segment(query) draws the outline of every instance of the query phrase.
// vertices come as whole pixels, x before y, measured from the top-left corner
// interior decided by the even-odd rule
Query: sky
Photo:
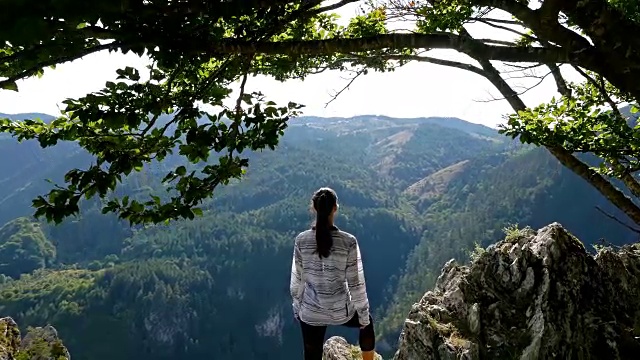
[[[260,90],[271,100],[284,104],[289,101],[304,104],[303,115],[327,116],[384,115],[395,117],[420,117],[437,116],[456,117],[493,127],[504,121],[504,116],[512,111],[505,100],[494,100],[500,97],[496,89],[483,77],[463,70],[425,63],[410,63],[390,73],[371,72],[367,75],[358,79],[332,103],[325,105],[338,90],[342,89],[349,81],[345,73],[333,72],[313,75],[303,80],[290,80],[283,83],[264,77],[249,78],[246,90]],[[28,79],[18,82],[19,92],[0,90],[0,113],[38,112],[58,115],[62,100],[83,96],[87,93],[101,89],[106,81],[116,79],[115,69],[127,66],[143,69],[147,61],[131,54],[111,53],[102,52],[90,55],[76,61],[59,65],[55,70],[46,69],[43,77]],[[553,79],[549,77],[539,85],[521,96],[528,106],[534,106],[547,101],[557,95]],[[498,33],[490,28],[482,26],[472,27],[468,29],[476,37],[504,38],[503,32]],[[469,62],[465,56],[450,50],[435,50],[428,52],[429,56]],[[510,84],[524,87],[538,82],[538,79],[511,79]],[[357,12],[356,6],[349,6],[338,11],[343,19],[347,19]]]

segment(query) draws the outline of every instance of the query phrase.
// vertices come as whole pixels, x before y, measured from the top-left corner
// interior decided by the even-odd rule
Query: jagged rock
[[[323,347],[323,360],[362,360],[361,353],[359,347],[349,344],[343,337],[337,336],[333,336],[326,341]],[[382,357],[377,352],[374,356],[376,360],[382,360]]]
[[[21,340],[20,335],[20,331],[17,324],[13,319],[9,317],[0,318],[0,360],[13,360],[18,352],[20,345]]]
[[[29,360],[70,360],[71,358],[67,349],[62,343],[58,336],[57,330],[52,325],[48,325],[44,327],[31,328],[22,341],[21,347],[21,351],[25,352],[30,355]]]
[[[353,360],[351,345],[342,337],[335,336],[328,339],[325,343],[323,347],[323,360]]]
[[[68,351],[58,337],[56,329],[51,326],[34,328],[30,329],[24,339],[21,339],[19,327],[11,317],[0,318],[0,360],[69,360],[71,359]]]
[[[413,306],[403,328],[395,360],[440,359],[444,360],[505,359],[539,360],[546,359],[639,359],[640,350],[640,243],[615,250],[609,248],[600,251],[595,257],[588,254],[582,243],[555,222],[535,232],[530,229],[509,234],[506,239],[478,254],[469,266],[460,266],[452,260],[445,265],[433,291],[427,292],[419,302]]]

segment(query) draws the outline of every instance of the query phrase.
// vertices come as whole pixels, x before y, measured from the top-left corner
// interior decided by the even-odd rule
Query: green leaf
[[[175,173],[179,176],[184,176],[186,173],[186,167],[184,166],[178,166],[180,167],[176,168]]]
[[[0,88],[5,90],[9,90],[18,92],[18,87],[16,83],[17,82],[3,82],[0,84]]]
[[[251,94],[246,94],[246,93],[242,95],[242,101],[249,105],[252,105],[252,100],[253,98]]]

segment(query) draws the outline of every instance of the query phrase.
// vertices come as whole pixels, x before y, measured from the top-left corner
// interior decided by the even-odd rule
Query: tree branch
[[[583,67],[591,69],[590,64],[583,64],[572,53],[560,48],[524,47],[511,47],[487,45],[477,41],[468,41],[452,33],[420,34],[393,33],[359,38],[338,38],[318,40],[288,41],[275,42],[271,41],[253,42],[231,39],[227,39],[210,45],[206,51],[211,54],[263,54],[302,55],[318,56],[372,51],[387,49],[391,50],[410,49],[454,49],[469,55],[497,60],[515,62],[572,63],[580,63]],[[192,48],[199,49],[202,47],[195,44]]]
[[[593,85],[595,86],[612,109],[613,112],[617,119],[626,123],[627,119],[622,114],[618,108],[618,106],[609,95],[604,87],[600,84],[595,79],[578,67],[574,66],[574,69],[584,77]],[[640,198],[640,184],[622,164],[617,159],[613,158],[611,162],[614,167],[622,173],[620,178],[628,189],[629,189],[634,196]]]
[[[594,187],[637,224],[640,224],[640,208],[626,195],[602,176],[578,159],[570,152],[561,147],[553,146],[545,146],[554,157],[563,165],[585,180]],[[485,76],[502,94],[516,112],[522,111],[527,108],[525,104],[515,91],[506,82],[501,76],[499,71],[495,68],[487,58],[477,57],[473,58],[479,62],[485,72]],[[461,35],[473,40],[466,30],[462,29]]]
[[[49,59],[42,62],[17,74],[0,81],[0,89],[16,81],[32,75],[40,69],[58,64],[75,60],[90,54],[109,49],[116,49],[121,45],[116,42],[110,42],[112,43],[102,44],[94,47],[86,48],[70,55],[61,56]]]
[[[376,58],[381,58],[386,60],[403,61],[410,61],[425,62],[445,66],[457,68],[468,71],[473,72],[479,75],[483,76],[485,75],[483,69],[480,68],[471,64],[436,58],[426,56],[414,55],[385,55]],[[368,57],[357,57],[357,59],[365,59]],[[347,61],[353,60],[355,59],[344,59]]]
[[[478,39],[476,40],[486,44],[491,44],[507,46],[517,46],[517,44],[511,41],[507,41],[492,39]]]
[[[575,157],[568,151],[559,147],[546,147],[562,164],[587,181],[604,195],[610,201],[621,210],[632,220],[637,224],[640,224],[640,210],[632,200],[599,174]]]
[[[524,26],[522,22],[515,20],[511,20],[499,19],[484,17],[474,17],[469,20],[476,21],[480,21],[484,23],[490,22],[493,23],[499,23],[513,25]]]
[[[356,75],[352,77],[348,83],[340,90],[332,96],[330,100],[325,104],[325,108],[338,98],[338,97],[352,85],[357,78],[364,74],[365,70],[366,69],[362,69],[358,71],[357,71]]]
[[[625,223],[619,219],[603,210],[598,205],[594,208],[610,219],[614,220],[616,222],[621,225],[622,225],[632,231],[640,234],[640,229],[635,228]]]
[[[562,75],[560,69],[556,63],[548,63],[546,64],[554,78],[558,92],[563,95],[569,98],[572,96],[571,90],[568,86],[566,81]],[[541,45],[548,47],[553,46],[545,40],[541,40]],[[547,0],[552,1],[554,0]]]
[[[542,17],[549,20],[557,22],[558,18],[562,5],[563,0],[544,0],[538,11],[539,11]]]
[[[477,19],[476,21],[492,27],[495,28],[507,31],[526,38],[532,41],[537,41],[539,40],[535,37],[517,30],[506,26],[500,25],[495,24],[484,19]]]
[[[634,23],[617,10],[606,0],[565,0],[557,2],[562,5],[560,11],[567,16],[570,21],[577,24],[587,35],[594,45],[586,38],[559,23],[558,17],[544,17],[541,11],[531,9],[523,2],[515,0],[472,0],[473,4],[479,6],[488,6],[504,10],[520,20],[536,34],[539,38],[561,46],[575,55],[582,54],[583,65],[589,62],[589,66],[581,66],[600,73],[619,89],[630,94],[636,99],[640,99],[640,84],[632,74],[640,73],[640,64],[637,60],[640,55],[640,39],[631,35],[640,33],[640,25]],[[541,61],[546,64],[551,62]]]
[[[336,3],[329,5],[321,7],[315,10],[308,12],[311,14],[317,14],[329,11],[335,10],[348,4],[360,1],[361,0],[341,0]]]
[[[603,0],[590,0],[586,1],[574,0],[564,0],[560,1],[561,11],[565,14],[584,31],[594,43],[598,47],[609,49],[617,54],[620,59],[633,60],[638,65],[636,60],[640,51],[640,38],[634,35],[640,33],[640,25],[631,20],[607,1]]]
[[[591,48],[589,41],[575,32],[559,24],[557,16],[553,19],[544,18],[541,13],[528,7],[526,3],[514,0],[472,0],[475,4],[498,8],[511,14],[522,22],[527,27],[534,31],[536,35],[546,40],[563,46],[574,51],[582,50]]]
[[[547,64],[555,80],[557,89],[559,93],[568,97],[572,96],[571,90],[568,86],[561,72],[559,67],[555,64]]]

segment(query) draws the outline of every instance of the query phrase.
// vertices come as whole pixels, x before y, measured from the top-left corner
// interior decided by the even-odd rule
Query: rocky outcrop
[[[0,360],[71,360],[69,352],[58,337],[56,329],[51,326],[31,328],[22,340],[18,326],[12,318],[7,317],[5,318],[0,318]]]
[[[323,360],[353,360],[352,347],[344,338],[335,336],[328,339],[325,343],[323,347]]]
[[[43,327],[31,328],[22,340],[21,351],[29,355],[28,359],[33,360],[70,360],[71,358],[67,349],[59,338],[57,331],[53,326],[49,325]]]
[[[521,359],[525,360],[550,359],[638,359],[640,352],[640,243],[615,250],[609,248],[601,249],[595,257],[587,253],[582,243],[555,222],[535,232],[530,229],[513,232],[504,240],[477,254],[469,266],[460,266],[451,260],[445,265],[433,291],[427,292],[419,302],[413,306],[403,328],[395,360],[436,359]]]
[[[21,343],[20,332],[18,326],[12,318],[7,317],[5,318],[0,318],[0,360],[13,360],[18,352],[20,348],[20,341]]]
[[[361,360],[362,358],[360,349],[356,346],[350,344],[342,337],[337,336],[333,336],[326,341],[323,347],[323,360]],[[382,360],[382,358],[376,353],[375,358],[377,360]]]

